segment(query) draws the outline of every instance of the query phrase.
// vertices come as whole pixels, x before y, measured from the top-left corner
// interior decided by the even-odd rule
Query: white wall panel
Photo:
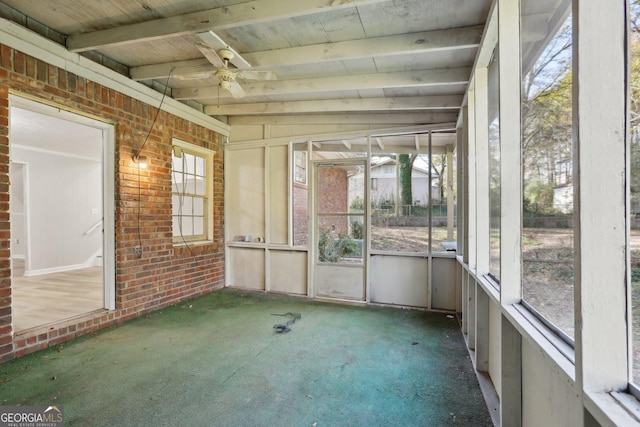
[[[268,147],[269,159],[268,186],[269,190],[269,229],[270,231],[268,243],[287,244],[288,240],[288,153],[288,146]]]
[[[376,255],[371,258],[371,293],[370,298],[371,302],[421,307],[426,307],[428,302],[428,259],[420,257],[411,257]]]
[[[501,308],[496,302],[492,300],[489,306],[489,367],[488,371],[498,396],[501,396]]]
[[[264,176],[265,172],[264,161],[264,148],[240,150],[227,150],[225,162],[226,180],[226,207],[227,235],[229,240],[238,235],[250,235],[252,239],[265,236],[265,193]]]
[[[583,407],[573,387],[573,381],[563,381],[563,376],[558,373],[558,369],[552,360],[523,339],[522,360],[522,377],[523,427],[532,427],[549,426],[568,427],[581,425]]]
[[[431,308],[436,309],[448,310],[455,311],[457,306],[456,295],[456,267],[457,261],[452,258],[433,258],[432,263],[432,281]]]
[[[228,283],[231,286],[250,289],[265,290],[265,255],[263,249],[254,249],[248,248],[228,247],[229,264],[230,271],[228,273],[230,279]]]
[[[361,266],[355,267],[348,267],[339,265],[325,264],[316,265],[316,295],[320,297],[325,297],[343,299],[364,300],[364,270]]]
[[[290,251],[270,250],[270,291],[304,295],[307,295],[307,252],[297,251]]]

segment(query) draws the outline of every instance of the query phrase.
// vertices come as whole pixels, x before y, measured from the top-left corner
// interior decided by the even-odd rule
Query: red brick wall
[[[132,152],[143,144],[152,125],[157,108],[29,56],[0,44],[0,362],[32,352],[178,302],[205,294],[224,285],[223,152],[222,137],[212,131],[165,112],[160,112],[142,153],[149,158],[150,166],[140,174],[140,199],[138,195],[138,171],[131,159]],[[9,89],[75,111],[79,111],[116,123],[115,219],[116,311],[90,315],[33,333],[12,336],[9,194],[9,118]],[[188,248],[173,245],[171,224],[171,142],[174,137],[215,151],[213,170],[214,220],[214,239],[212,243]],[[143,249],[142,258],[134,254],[134,247],[138,245],[138,211],[140,207],[140,238]]]
[[[318,170],[318,212],[323,213],[328,213],[332,212],[339,213],[343,213],[348,212],[348,183],[347,170],[343,168],[333,167],[320,167]],[[345,216],[342,217],[330,216],[319,218],[319,226],[325,228],[329,227],[336,232],[336,238],[338,234],[348,234],[348,218]]]
[[[308,186],[298,183],[294,183],[293,188],[293,242],[294,246],[301,246],[306,247],[308,244],[308,228],[309,224],[308,201],[308,197],[309,191]]]

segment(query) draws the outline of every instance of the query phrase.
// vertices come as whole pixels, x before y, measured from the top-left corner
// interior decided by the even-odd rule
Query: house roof
[[[389,128],[412,125],[455,124],[490,9],[491,0],[354,0],[346,1],[324,0],[148,0],[141,2],[118,0],[91,2],[76,0],[1,0],[0,15],[39,32],[66,46],[68,50],[82,54],[160,91],[168,87],[167,94],[231,125],[262,120],[266,117],[298,116],[312,119],[319,115],[335,117],[343,123],[373,124],[386,123]],[[218,50],[225,47],[236,54],[227,64],[231,71],[243,71],[235,76],[245,95],[234,97],[230,91],[220,87],[221,75],[215,76],[216,69],[223,67]],[[273,78],[277,80],[254,80],[248,78]]]

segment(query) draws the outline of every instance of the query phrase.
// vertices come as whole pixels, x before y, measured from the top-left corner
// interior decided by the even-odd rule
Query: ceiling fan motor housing
[[[230,71],[227,69],[217,69],[219,70],[216,72],[216,76],[220,79],[220,84],[223,88],[228,89],[231,85],[231,83],[235,82],[235,73]]]

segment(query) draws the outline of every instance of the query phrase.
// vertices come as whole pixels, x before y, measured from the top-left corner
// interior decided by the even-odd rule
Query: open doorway
[[[112,156],[108,156],[113,138],[112,126],[55,108],[13,97],[10,106],[10,136],[11,182],[10,191],[13,319],[14,331],[18,332],[57,322],[98,310],[113,309],[113,273],[112,241],[113,217],[112,213],[113,186],[108,178]]]

